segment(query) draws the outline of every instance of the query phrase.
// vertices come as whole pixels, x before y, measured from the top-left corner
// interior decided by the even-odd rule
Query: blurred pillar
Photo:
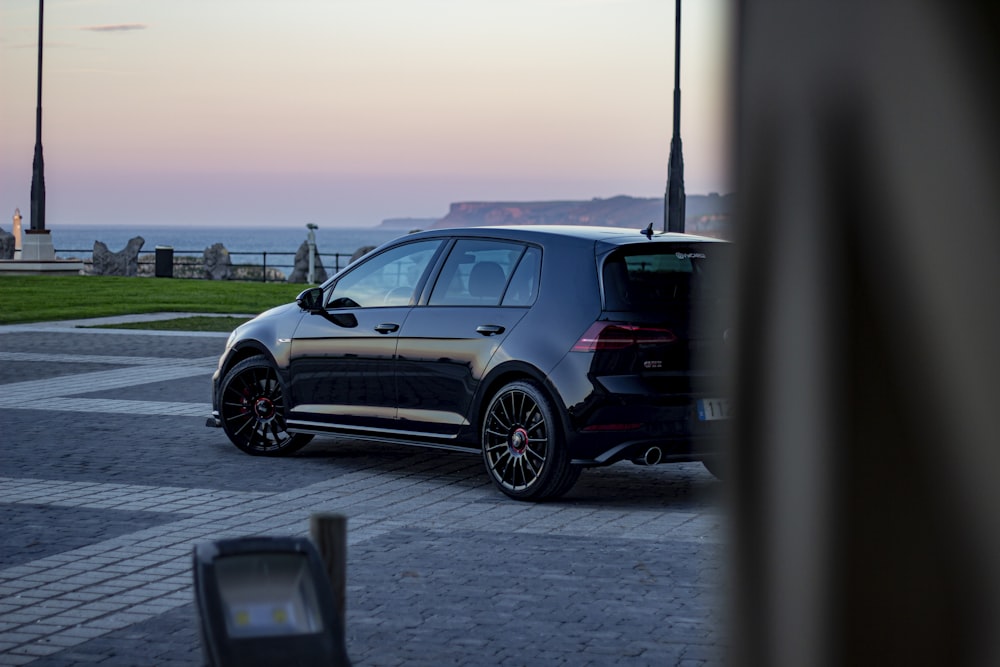
[[[731,495],[736,559],[731,664],[788,667],[839,665],[999,665],[1000,649],[1000,433],[996,413],[1000,387],[1000,312],[994,294],[1000,283],[1000,187],[1000,106],[993,63],[1000,63],[996,2],[943,3],[924,0],[798,0],[754,0],[740,6],[738,51],[740,243],[742,259],[738,424]]]

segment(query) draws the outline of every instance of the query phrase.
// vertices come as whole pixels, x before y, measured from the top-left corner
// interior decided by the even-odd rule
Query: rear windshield
[[[696,301],[715,301],[727,299],[730,288],[729,281],[733,248],[727,243],[701,243],[681,246],[672,244],[647,244],[620,248],[609,254],[604,263],[603,276],[606,309],[619,311],[638,310],[658,310],[674,305]]]

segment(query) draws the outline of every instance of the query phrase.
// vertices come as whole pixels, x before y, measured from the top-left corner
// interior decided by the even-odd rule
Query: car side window
[[[430,306],[451,306],[474,305],[496,306],[500,304],[509,280],[525,250],[524,244],[478,239],[463,239],[456,242],[442,268],[429,300]]]
[[[540,277],[541,251],[535,247],[529,247],[519,261],[503,299],[502,306],[529,306],[533,304],[537,296]]]
[[[410,304],[417,286],[440,245],[439,239],[404,244],[385,251],[373,257],[364,259],[356,266],[339,278],[332,288],[327,301],[327,308],[342,308],[404,306]]]

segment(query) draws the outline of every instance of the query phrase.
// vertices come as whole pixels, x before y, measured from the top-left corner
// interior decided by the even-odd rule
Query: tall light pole
[[[36,130],[30,199],[31,207],[30,230],[35,231],[45,231],[45,200],[44,163],[42,149],[42,68],[44,0],[39,0],[38,54],[36,124]]]
[[[683,177],[683,168],[682,145],[680,135],[680,60],[681,28],[681,0],[675,0],[676,14],[675,37],[675,76],[673,96],[673,132],[669,156],[667,188],[665,193],[664,230],[671,232],[684,232],[685,196]]]
[[[38,31],[36,132],[30,198],[31,213],[30,228],[25,231],[22,239],[20,256],[12,263],[0,259],[0,273],[10,270],[20,273],[47,273],[67,275],[77,275],[83,272],[84,268],[83,262],[77,259],[56,259],[50,232],[45,227],[45,202],[44,163],[42,149],[42,70],[44,7],[44,0],[39,0],[39,24]]]

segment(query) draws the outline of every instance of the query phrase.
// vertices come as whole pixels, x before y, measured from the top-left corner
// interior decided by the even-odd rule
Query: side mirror
[[[313,287],[303,291],[297,296],[296,301],[300,308],[312,312],[322,310],[323,306],[323,297],[324,293],[322,288],[318,287]]]

